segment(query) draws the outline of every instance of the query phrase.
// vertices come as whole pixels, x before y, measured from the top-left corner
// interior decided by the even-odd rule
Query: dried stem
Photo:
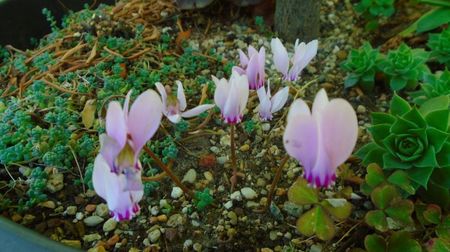
[[[289,157],[290,156],[286,155],[281,162],[281,163],[277,169],[274,180],[272,182],[271,187],[269,192],[268,197],[266,208],[266,210],[270,207],[271,201],[272,203],[273,194],[278,183],[281,177],[281,173],[285,165],[289,158]]]
[[[172,180],[176,185],[182,189],[185,194],[192,198],[194,198],[194,196],[193,192],[184,185],[180,180],[172,171],[170,167],[171,166],[167,166],[146,146],[144,146],[144,150],[156,163]]]
[[[231,165],[233,170],[233,174],[231,178],[231,191],[234,191],[235,184],[237,183],[237,168],[236,164],[235,145],[234,137],[235,131],[235,126],[236,125],[232,124],[229,126],[231,127],[230,131],[230,135],[231,139],[230,138],[231,150]]]

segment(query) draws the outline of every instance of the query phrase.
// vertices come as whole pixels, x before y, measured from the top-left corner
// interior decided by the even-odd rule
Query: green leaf
[[[439,224],[441,220],[441,209],[438,205],[432,204],[428,204],[423,214],[424,218],[429,222],[435,224]]]
[[[432,241],[427,242],[427,251],[432,252],[437,252],[450,251],[450,241],[448,240],[443,239],[439,238],[434,238],[430,240]]]
[[[449,136],[449,134],[443,131],[441,131],[435,128],[428,128],[426,132],[428,137],[429,143],[432,147],[433,146],[436,151],[436,153],[440,152],[443,146],[447,140]]]
[[[436,233],[438,236],[439,237],[448,240],[450,240],[450,215],[446,215],[441,224],[438,225],[436,229]]]
[[[390,107],[390,111],[392,115],[395,115],[400,116],[406,113],[411,110],[411,108],[408,102],[399,96],[395,93],[391,101]]]
[[[404,88],[407,84],[407,80],[406,80],[401,77],[393,77],[392,79],[391,77],[390,84],[391,90],[396,91],[398,91]]]
[[[450,153],[450,141],[447,141],[442,147],[442,148],[438,154],[437,152],[436,158],[439,165],[439,167],[450,167],[450,155],[447,154]]]
[[[409,234],[406,232],[394,232],[396,233],[392,234],[388,242],[387,252],[398,252],[402,251],[415,252],[422,252],[422,248],[418,242],[410,238]]]
[[[392,202],[391,206],[389,207],[385,210],[386,214],[393,219],[400,222],[404,224],[411,224],[413,221],[411,217],[412,212],[413,214],[414,208],[414,204],[409,200],[397,200]]]
[[[450,12],[450,8],[440,7],[442,8],[437,8],[432,11],[427,15],[422,16],[418,21],[417,24],[417,33],[420,33],[432,30],[440,26],[449,22],[450,22],[450,16],[448,13]]]
[[[450,104],[450,100],[449,96],[443,96],[436,97],[428,100],[422,104],[419,110],[425,117],[430,113],[434,111],[444,110],[447,109],[447,111]]]
[[[409,178],[413,181],[417,183],[426,189],[427,187],[428,181],[433,171],[433,168],[431,167],[418,167],[410,169],[408,171]]]
[[[344,87],[347,88],[354,87],[352,86],[356,85],[359,80],[359,76],[353,74],[349,74],[344,81]]]
[[[398,170],[389,176],[388,181],[389,182],[392,184],[397,186],[409,194],[412,195],[415,193],[415,188],[412,186],[407,173],[406,172],[401,170]]]
[[[372,112],[371,115],[372,123],[373,125],[382,124],[391,124],[395,122],[395,117],[387,113],[379,112]]]
[[[352,204],[350,204],[346,199],[340,198],[342,199],[325,199],[325,200],[321,202],[321,204],[329,214],[333,216],[336,219],[340,221],[344,220],[350,216],[352,209]]]
[[[365,217],[365,221],[369,226],[373,227],[379,231],[381,232],[385,232],[388,230],[388,226],[384,212],[381,210],[374,210],[367,212],[367,213]]]
[[[288,200],[296,204],[303,205],[314,204],[319,202],[318,198],[318,194],[317,190],[309,186],[306,180],[302,178],[299,178],[291,187],[288,192]]]
[[[383,164],[382,157],[382,156],[385,151],[381,147],[374,143],[368,143],[359,149],[355,154],[358,158],[362,159],[364,165],[368,165],[371,163],[376,163],[380,165]]]
[[[429,126],[433,127],[437,129],[446,132],[449,126],[448,124],[449,118],[449,112],[448,107],[447,109],[431,111],[425,118]]]
[[[382,236],[380,236],[376,234],[370,234],[372,235],[367,235],[364,240],[364,244],[367,251],[368,252],[382,252],[386,250],[386,243]]]
[[[398,197],[399,195],[397,190],[396,189],[393,185],[385,185],[375,188],[371,194],[371,199],[375,206],[379,209],[384,209],[388,207],[392,201]]]
[[[425,153],[423,155],[421,159],[422,160],[420,160],[414,164],[417,167],[431,167],[433,168],[438,166],[438,164],[436,158],[436,153],[434,147],[435,146],[429,146]]]
[[[301,233],[306,236],[311,236],[316,234],[319,239],[324,240],[329,240],[333,238],[335,234],[335,226],[331,218],[324,211],[321,206],[316,206],[301,216],[297,221],[297,230]]]
[[[367,167],[367,173],[365,177],[365,180],[369,186],[374,187],[378,186],[379,185],[383,182],[384,182],[385,178],[382,170],[377,164],[373,163]]]
[[[390,132],[390,125],[388,124],[380,124],[376,125],[370,126],[368,130],[372,136],[373,140],[379,145],[383,145],[382,140],[389,136]]]
[[[404,119],[415,124],[417,127],[421,128],[426,127],[427,123],[426,121],[417,108],[414,107],[408,112],[403,115],[403,119]]]
[[[411,164],[407,162],[403,162],[389,153],[385,153],[384,155],[383,153],[383,168],[386,169],[407,169],[411,168]]]

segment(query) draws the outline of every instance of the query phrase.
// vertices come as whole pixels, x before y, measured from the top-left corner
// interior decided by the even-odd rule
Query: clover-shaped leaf
[[[375,187],[379,185],[383,182],[384,182],[385,178],[382,170],[377,164],[373,163],[367,167],[367,174],[365,177],[365,179],[368,185],[372,187]]]
[[[378,209],[384,209],[388,207],[391,202],[392,201],[399,196],[398,192],[394,186],[386,184],[386,185],[381,186],[376,188],[372,191],[371,196],[372,201]]]
[[[374,210],[367,212],[367,213],[365,217],[365,221],[368,225],[373,227],[379,231],[384,232],[388,230],[388,224],[386,220],[386,216],[384,212],[381,210]]]
[[[406,232],[395,232],[397,233],[393,233],[388,242],[387,251],[388,252],[397,252],[401,251],[416,252],[422,252],[422,249],[419,243],[415,240],[411,239],[408,233]]]
[[[332,220],[321,206],[316,206],[301,216],[297,221],[297,230],[304,235],[309,236],[316,234],[319,239],[324,240],[328,240],[332,239],[335,234],[335,228],[333,220]]]
[[[372,235],[367,235],[364,240],[364,244],[367,251],[368,252],[375,252],[386,251],[386,247],[387,247],[385,240],[381,236],[374,234],[370,234]]]
[[[411,215],[414,210],[414,204],[409,200],[408,200],[401,199],[393,201],[389,207],[385,209],[386,214],[393,219],[402,223],[403,224],[409,224],[413,222]]]
[[[350,204],[346,199],[340,198],[342,199],[326,199],[320,203],[322,204],[322,205],[326,210],[329,213],[335,218],[338,220],[344,220],[350,216],[352,208],[352,204]]]
[[[438,236],[439,237],[448,240],[446,241],[450,241],[450,215],[447,215],[443,220],[441,224],[438,225],[436,229],[436,233]]]
[[[301,205],[314,204],[319,202],[318,194],[317,190],[309,186],[307,181],[303,178],[299,178],[291,187],[288,192],[288,197],[289,201],[293,202],[293,203]]]
[[[433,204],[429,204],[423,212],[424,219],[431,223],[435,224],[439,224],[441,220],[441,208],[437,205]]]

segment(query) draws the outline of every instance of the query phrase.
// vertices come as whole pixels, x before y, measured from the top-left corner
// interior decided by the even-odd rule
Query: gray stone
[[[158,241],[161,236],[161,232],[159,228],[153,230],[148,234],[148,238],[152,244],[153,243],[154,243]]]
[[[181,197],[183,194],[183,192],[181,188],[177,187],[173,187],[171,194],[171,196],[173,199],[177,199]]]
[[[251,188],[249,187],[245,187],[241,189],[241,192],[244,197],[244,198],[249,200],[253,199],[257,197],[257,193]]]
[[[193,184],[196,180],[197,176],[197,172],[193,169],[190,169],[184,176],[182,180],[182,182],[187,182],[191,184]]]
[[[97,215],[104,218],[105,216],[106,218],[109,214],[109,211],[108,206],[104,203],[102,203],[96,206],[96,215]]]
[[[77,208],[76,206],[68,206],[66,209],[65,213],[68,215],[72,216],[76,214]]]
[[[176,227],[185,223],[185,218],[180,214],[175,214],[171,216],[170,216],[167,222],[167,225],[170,227]]]
[[[93,234],[84,235],[83,237],[83,241],[86,242],[91,242],[96,241],[101,239],[101,235],[97,233],[93,233]]]

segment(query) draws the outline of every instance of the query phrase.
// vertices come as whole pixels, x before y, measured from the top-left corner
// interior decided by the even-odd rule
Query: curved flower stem
[[[176,185],[182,189],[185,194],[194,199],[194,195],[192,191],[183,184],[182,183],[178,177],[173,173],[170,167],[172,165],[167,166],[146,146],[144,146],[144,150],[157,164],[172,180]],[[172,160],[171,163],[173,162]]]
[[[237,182],[237,168],[236,164],[235,145],[234,136],[235,132],[235,128],[234,124],[231,124],[230,127],[231,127],[230,131],[230,135],[231,139],[230,138],[231,150],[231,164],[233,171],[231,179],[230,178],[231,184],[231,190],[233,193],[234,189],[234,188]]]
[[[269,192],[268,197],[266,208],[265,210],[267,210],[269,208],[272,201],[274,191],[281,177],[281,173],[286,163],[289,159],[289,156],[287,155],[282,159],[281,163],[277,169],[274,179],[272,182],[271,187]]]

